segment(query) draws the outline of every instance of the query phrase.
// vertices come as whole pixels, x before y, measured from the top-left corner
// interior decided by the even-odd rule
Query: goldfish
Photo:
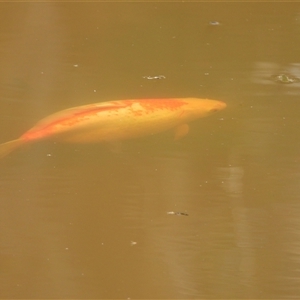
[[[174,128],[174,139],[177,140],[189,133],[189,126],[187,123],[203,117],[208,116],[225,108],[226,104],[222,101],[194,98],[166,98],[164,99],[134,99],[110,101],[90,104],[66,109],[51,115],[41,120],[34,126],[18,138],[0,145],[0,158],[2,158],[23,145],[29,143],[47,139],[57,141],[73,143],[113,142],[153,135]]]

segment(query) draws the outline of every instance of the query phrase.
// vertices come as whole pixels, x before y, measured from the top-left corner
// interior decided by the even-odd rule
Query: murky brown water
[[[300,77],[299,47],[300,43],[300,6],[296,3],[28,3],[0,3],[0,143],[16,138],[45,116],[65,108],[91,103],[118,99],[156,97],[206,97],[225,101],[229,107],[220,114],[191,123],[191,134],[175,144],[169,133],[124,143],[120,151],[113,152],[101,145],[66,145],[41,142],[13,153],[0,162],[0,298],[293,298],[300,298],[300,147],[299,138],[300,82],[283,83],[283,79]],[[143,77],[159,75],[166,77],[152,80]]]

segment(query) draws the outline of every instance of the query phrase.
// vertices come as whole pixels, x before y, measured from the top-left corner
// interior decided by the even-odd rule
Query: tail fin
[[[23,143],[24,142],[20,139],[16,139],[2,144],[0,144],[0,159],[4,157],[14,150],[21,146]]]

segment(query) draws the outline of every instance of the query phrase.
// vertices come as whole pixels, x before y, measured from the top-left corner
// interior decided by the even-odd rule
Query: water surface
[[[189,136],[175,143],[171,132],[124,143],[118,151],[113,151],[102,145],[67,145],[45,142],[25,147],[2,160],[0,170],[0,222],[1,227],[0,254],[0,297],[5,298],[199,298],[300,298],[300,206],[299,197],[300,168],[299,83],[286,83],[274,80],[278,74],[300,77],[299,47],[300,9],[298,3],[52,3],[0,3],[0,142],[16,138],[45,116],[65,108],[97,102],[126,98],[194,97],[218,99],[227,102],[227,109],[211,117],[193,122]],[[147,79],[148,76],[164,76],[159,79]]]

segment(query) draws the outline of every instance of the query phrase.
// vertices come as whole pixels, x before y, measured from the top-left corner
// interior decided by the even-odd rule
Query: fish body
[[[49,116],[41,120],[32,128],[23,134],[20,138],[0,145],[0,158],[6,155],[23,144],[39,140],[48,139],[65,142],[74,143],[85,143],[118,141],[141,137],[156,134],[174,128],[176,129],[175,138],[180,138],[188,133],[188,126],[186,123],[212,114],[225,108],[226,104],[222,101],[193,98],[167,98],[165,99],[138,99],[113,101],[96,103],[72,108],[64,110]]]

